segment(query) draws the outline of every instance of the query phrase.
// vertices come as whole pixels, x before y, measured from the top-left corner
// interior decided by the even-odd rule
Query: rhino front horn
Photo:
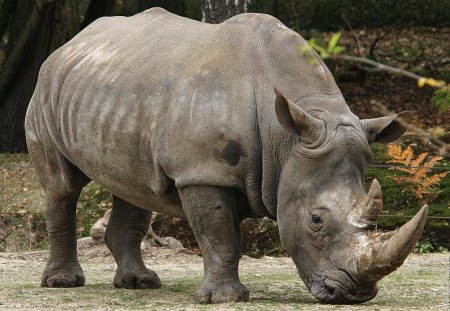
[[[393,231],[385,233],[377,231],[372,232],[362,238],[356,249],[357,256],[355,266],[358,278],[362,282],[372,282],[380,280],[381,278],[397,269],[403,263],[406,258],[414,248],[422,232],[426,222],[428,213],[428,206],[424,205],[421,209],[415,216],[401,227]]]

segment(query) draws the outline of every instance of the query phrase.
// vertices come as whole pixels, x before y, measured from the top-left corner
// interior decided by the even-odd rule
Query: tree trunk
[[[100,17],[104,16],[108,16],[113,14],[115,3],[116,5],[116,0],[90,0],[89,5],[83,21],[82,28],[84,28],[94,21]]]
[[[66,42],[78,31],[79,23],[73,18],[78,19],[77,8],[77,0],[44,0],[38,1],[18,0],[17,5],[12,17],[9,29],[9,37],[5,60],[0,73],[0,152],[19,152],[26,151],[25,136],[23,123],[27,108],[35,87],[39,70],[42,63],[54,50]]]
[[[0,40],[1,40],[6,29],[9,23],[12,13],[14,10],[16,2],[15,0],[4,0],[0,8]]]
[[[248,12],[248,7],[250,4],[251,0],[204,0],[202,4],[202,21],[204,22],[216,24],[224,21],[235,15]]]

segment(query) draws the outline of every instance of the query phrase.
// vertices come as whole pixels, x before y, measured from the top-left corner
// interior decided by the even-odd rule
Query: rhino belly
[[[84,148],[71,148],[71,146],[66,146],[66,157],[73,163],[91,179],[104,187],[120,198],[141,208],[180,217],[184,215],[176,188],[173,185],[173,181],[164,176],[164,180],[158,180],[157,173],[151,162],[142,161],[133,154],[128,153],[120,147],[108,146],[97,144],[94,149],[91,145]]]

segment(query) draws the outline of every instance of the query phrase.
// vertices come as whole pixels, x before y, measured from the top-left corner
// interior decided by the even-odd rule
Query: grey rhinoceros
[[[114,281],[115,287],[136,288],[159,288],[159,277],[144,265],[140,251],[140,243],[147,230],[152,211],[187,218],[201,248],[204,261],[204,279],[195,294],[196,301],[205,302],[244,301],[249,300],[249,290],[239,281],[238,268],[240,253],[239,223],[243,218],[268,216],[278,221],[281,238],[294,261],[307,288],[319,301],[327,303],[354,303],[367,301],[377,294],[376,282],[400,266],[416,243],[427,217],[427,206],[423,207],[414,218],[394,232],[383,233],[375,230],[381,207],[381,190],[376,179],[365,194],[365,169],[372,156],[369,144],[373,142],[388,142],[397,139],[405,130],[394,116],[361,120],[350,111],[332,76],[320,58],[314,53],[315,65],[298,51],[307,42],[272,16],[260,14],[241,14],[219,25],[206,24],[173,15],[160,8],[154,8],[131,17],[110,17],[97,20],[49,57],[40,70],[37,86],[28,109],[25,124],[29,153],[46,196],[46,223],[50,238],[50,256],[42,278],[42,287],[80,287],[86,282],[76,254],[76,203],[81,190],[91,179],[113,192],[113,208],[105,239],[118,265]]]

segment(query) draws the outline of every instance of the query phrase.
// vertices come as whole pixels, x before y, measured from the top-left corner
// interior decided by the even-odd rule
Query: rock
[[[172,237],[163,237],[165,238],[160,238],[161,243],[163,247],[167,247],[168,248],[177,250],[184,249],[184,247],[181,242],[176,239]]]
[[[111,209],[110,209],[105,212],[105,213],[103,217],[96,221],[94,225],[91,227],[90,231],[90,235],[95,242],[96,244],[104,243],[104,237],[106,229],[111,213]]]
[[[175,253],[178,254],[193,255],[198,255],[189,249],[185,248],[182,249],[180,249]]]

